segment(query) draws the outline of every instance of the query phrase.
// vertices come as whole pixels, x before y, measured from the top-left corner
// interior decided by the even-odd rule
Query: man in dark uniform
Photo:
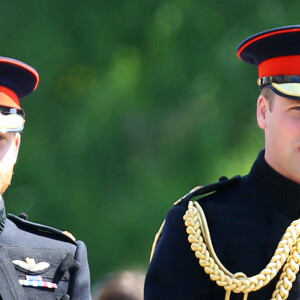
[[[238,46],[238,56],[244,61],[258,66],[259,72],[258,84],[261,90],[257,104],[257,123],[265,131],[265,149],[260,152],[248,175],[243,177],[237,176],[229,180],[223,177],[217,183],[194,189],[174,205],[168,213],[165,223],[157,235],[154,244],[153,255],[146,278],[145,287],[145,300],[166,300],[251,299],[259,300],[274,299],[300,299],[300,278],[298,274],[300,262],[300,221],[299,217],[300,201],[300,25],[272,29],[250,37]]]
[[[35,90],[39,82],[39,76],[35,69],[24,63],[10,58],[0,57],[0,299],[11,300],[22,300],[26,299],[35,300],[47,299],[80,300],[90,299],[90,278],[86,247],[84,243],[76,240],[71,234],[43,225],[27,221],[25,214],[19,217],[5,213],[4,201],[2,196],[11,181],[14,165],[17,159],[21,138],[20,134],[24,126],[24,114],[19,100]]]

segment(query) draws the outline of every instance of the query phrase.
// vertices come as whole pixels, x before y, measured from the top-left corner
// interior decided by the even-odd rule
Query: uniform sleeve
[[[215,299],[210,292],[210,288],[214,283],[214,288],[222,295],[220,299],[224,299],[224,292],[219,290],[215,283],[210,280],[208,275],[204,273],[198,261],[190,247],[187,237],[186,229],[183,218],[186,210],[186,206],[175,206],[168,213],[162,235],[158,243],[155,253],[151,262],[146,276],[144,293],[145,297],[144,300],[180,300],[184,299],[195,300]]]
[[[72,300],[91,300],[90,287],[90,272],[87,257],[87,252],[86,245],[82,241],[78,241],[77,249],[75,255],[75,259],[78,263],[78,266],[72,275],[69,288],[69,294]]]

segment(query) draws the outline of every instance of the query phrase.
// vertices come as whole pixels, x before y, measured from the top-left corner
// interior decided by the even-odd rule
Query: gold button
[[[258,78],[257,81],[258,86],[261,86],[262,84],[262,79],[260,78]]]

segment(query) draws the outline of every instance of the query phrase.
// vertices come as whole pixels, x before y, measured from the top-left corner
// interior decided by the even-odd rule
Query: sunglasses
[[[3,115],[8,115],[15,114],[20,116],[24,118],[25,118],[25,113],[22,109],[18,109],[4,106],[0,106],[0,113]]]

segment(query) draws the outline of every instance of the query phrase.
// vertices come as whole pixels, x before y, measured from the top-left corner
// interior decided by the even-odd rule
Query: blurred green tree
[[[255,83],[257,68],[241,63],[236,56],[236,46],[247,36],[269,28],[297,23],[300,3],[293,1],[287,5],[281,0],[253,1],[178,0],[170,1],[157,0],[149,1],[36,0],[1,2],[0,19],[1,55],[20,59],[36,67],[42,79],[36,93],[23,101],[27,119],[19,161],[17,165],[13,185],[5,196],[9,211],[17,214],[22,211],[28,212],[31,220],[69,230],[87,243],[93,282],[109,271],[133,265],[146,268],[154,235],[166,213],[174,201],[194,186],[215,181],[222,175],[232,176],[238,173],[246,174],[258,152],[263,146],[262,133],[256,128],[255,111],[258,90]]]

